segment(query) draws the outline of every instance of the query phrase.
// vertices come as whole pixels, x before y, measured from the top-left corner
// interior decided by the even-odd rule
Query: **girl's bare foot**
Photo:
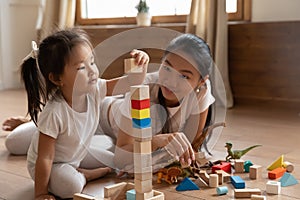
[[[29,122],[29,120],[24,117],[20,116],[16,117],[11,117],[5,120],[2,125],[2,129],[5,131],[11,131],[13,130],[20,125],[24,123]]]
[[[90,181],[104,176],[112,171],[112,169],[108,167],[103,167],[105,168],[88,169],[84,169],[80,168],[76,169],[80,172],[83,173],[85,177],[88,180],[86,181]]]

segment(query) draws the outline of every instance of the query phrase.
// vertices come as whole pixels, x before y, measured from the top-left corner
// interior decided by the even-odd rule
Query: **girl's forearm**
[[[35,171],[35,198],[44,194],[48,194],[48,187],[52,165],[52,160],[40,158],[38,157],[36,162]]]

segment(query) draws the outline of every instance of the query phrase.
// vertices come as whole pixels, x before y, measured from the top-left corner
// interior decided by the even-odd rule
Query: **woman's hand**
[[[55,197],[51,195],[47,194],[43,194],[45,195],[41,195],[35,198],[35,200],[55,200]]]
[[[155,135],[152,140],[152,147],[154,151],[158,148],[165,148],[168,152],[170,154],[178,160],[179,160],[182,165],[190,165],[195,158],[194,152],[190,143],[183,132],[176,132],[175,133],[163,134]]]

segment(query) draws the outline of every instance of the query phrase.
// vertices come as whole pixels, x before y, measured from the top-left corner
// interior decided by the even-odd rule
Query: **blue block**
[[[126,200],[135,200],[136,198],[136,194],[135,189],[131,189],[133,190],[128,190],[126,193]]]
[[[298,182],[294,177],[293,175],[287,172],[286,171],[279,181],[280,183],[281,181],[281,186],[284,187],[293,185],[298,184]]]
[[[143,128],[151,127],[151,118],[147,118],[141,119],[132,118],[133,127],[136,128],[142,129]]]
[[[223,195],[228,193],[228,187],[226,186],[219,186],[221,187],[217,187],[216,190],[217,194],[219,195]]]
[[[245,181],[239,176],[232,176],[230,177],[231,181],[231,182],[234,187],[234,188],[239,189],[244,189],[245,187]]]
[[[176,187],[176,191],[180,191],[195,190],[200,190],[200,189],[192,180],[187,177],[186,178],[182,180],[178,186]]]

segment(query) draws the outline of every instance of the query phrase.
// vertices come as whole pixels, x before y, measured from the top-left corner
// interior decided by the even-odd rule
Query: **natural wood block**
[[[75,193],[73,197],[73,200],[96,200],[96,198],[92,196],[85,194],[79,193]]]
[[[151,127],[143,128],[138,128],[132,127],[132,131],[130,135],[135,138],[136,141],[148,141],[152,139],[152,129]]]
[[[200,178],[197,178],[194,182],[199,188],[204,187],[208,187],[208,185],[203,179],[199,177]]]
[[[276,181],[268,181],[266,185],[266,192],[269,194],[280,194],[281,192],[281,183]]]
[[[237,159],[234,161],[235,173],[243,173],[244,171],[244,161],[245,160]]]
[[[152,170],[152,157],[151,153],[143,154],[138,153],[134,153],[134,173],[141,173],[152,172],[148,170]]]
[[[131,107],[132,109],[136,109],[140,110],[141,109],[150,108],[150,99],[145,99],[143,100],[131,100]]]
[[[262,170],[262,166],[258,165],[252,165],[251,167],[250,165],[249,178],[252,179],[257,179],[261,178]]]
[[[209,186],[211,187],[215,187],[213,188],[218,187],[218,182],[219,182],[218,178],[219,178],[218,174],[210,174],[209,177]]]
[[[124,59],[124,73],[141,73],[143,72],[143,68],[138,66],[137,64],[136,66],[135,59],[136,58],[127,58],[129,59]]]
[[[149,86],[147,85],[137,85],[135,86],[131,86],[130,89],[131,96],[131,100],[142,100],[151,98],[149,96]]]
[[[136,141],[135,139],[134,144],[134,151],[135,153],[139,153],[143,154],[146,153],[150,154],[152,152],[152,148],[151,141]]]
[[[142,193],[146,193],[151,191],[152,189],[152,179],[144,180],[142,180],[134,179],[135,188],[136,192]]]
[[[201,179],[204,180],[208,185],[209,183],[209,176],[205,170],[200,170],[200,173],[199,174]]]
[[[261,190],[256,188],[257,189],[234,189],[234,197],[237,198],[249,198],[252,197],[250,196],[254,194],[257,195],[261,195]]]
[[[266,200],[266,196],[261,195],[257,195],[253,194],[251,196],[251,200]]]
[[[150,172],[136,173],[134,174],[134,178],[140,180],[147,180],[152,179],[153,175],[152,168],[152,167],[148,168],[149,171],[150,169],[151,168],[151,171]]]
[[[131,109],[131,117],[137,119],[151,118],[150,117],[150,108],[145,108],[147,109],[140,109],[142,110],[135,109]]]
[[[294,165],[291,163],[287,161],[285,161],[283,162],[283,166],[286,170],[286,171],[290,173],[293,172],[294,168]]]
[[[139,193],[141,192],[136,192],[136,200],[144,200],[152,198],[154,194],[153,190],[149,191],[151,192]]]
[[[279,168],[277,168],[273,170],[268,172],[268,178],[271,179],[276,179],[282,176],[283,176],[283,175],[286,171],[286,169],[281,167]]]
[[[218,175],[219,185],[222,185],[223,183],[223,173],[221,173],[225,171],[221,170],[217,170],[214,172]]]
[[[122,182],[120,183],[119,183],[109,186],[104,187],[104,198],[114,197],[118,197],[121,196],[125,198],[126,194],[126,191],[134,188],[129,188],[128,189],[127,184],[126,182]]]

